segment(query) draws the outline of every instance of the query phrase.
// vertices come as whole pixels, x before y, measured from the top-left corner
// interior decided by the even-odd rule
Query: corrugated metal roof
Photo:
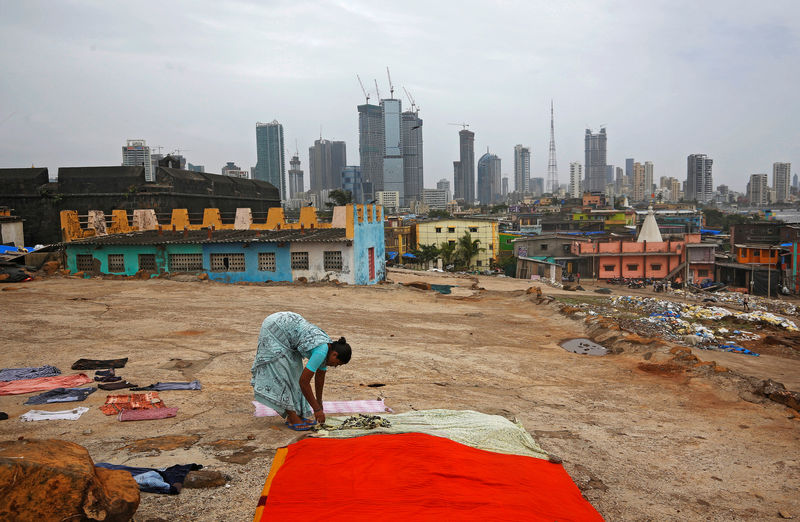
[[[156,230],[93,237],[74,241],[67,244],[94,245],[139,245],[219,243],[256,242],[338,242],[347,241],[345,228],[328,228],[326,229],[286,230],[263,231],[255,230],[218,230],[212,231],[210,240],[208,229],[188,231],[184,238],[184,231],[178,231],[164,230],[161,234]]]

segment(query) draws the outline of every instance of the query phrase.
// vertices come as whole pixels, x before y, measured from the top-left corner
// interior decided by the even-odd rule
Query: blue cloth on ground
[[[139,485],[140,491],[152,493],[173,494],[178,494],[187,474],[191,471],[202,469],[203,465],[195,464],[175,465],[165,468],[154,468],[134,467],[122,465],[117,465],[109,463],[96,463],[96,467],[102,467],[108,469],[129,471]],[[169,486],[165,491],[163,485],[158,483],[151,473],[152,471],[161,477],[161,482]],[[144,474],[149,474],[144,478],[137,481],[137,477]]]
[[[189,382],[159,382],[147,386],[132,388],[132,391],[157,391],[180,390],[201,390],[203,385],[197,380]]]
[[[166,494],[170,493],[170,484],[166,483],[160,473],[156,471],[149,471],[133,476],[134,480],[139,484],[140,490]]]
[[[60,369],[49,365],[44,365],[40,367],[6,368],[0,370],[0,381],[12,381],[55,376],[60,375],[61,373]]]
[[[53,403],[64,402],[83,401],[92,393],[97,389],[93,387],[87,388],[57,388],[29,398],[24,404],[30,404],[35,405]]]

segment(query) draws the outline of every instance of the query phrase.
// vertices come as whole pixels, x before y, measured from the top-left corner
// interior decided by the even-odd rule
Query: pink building
[[[579,256],[592,258],[592,277],[598,279],[607,279],[619,277],[630,278],[672,279],[683,282],[687,275],[686,265],[687,251],[689,260],[688,280],[699,282],[714,276],[714,259],[716,244],[701,243],[701,234],[686,234],[683,239],[654,242],[613,240],[605,242],[575,242],[572,246],[572,253]]]

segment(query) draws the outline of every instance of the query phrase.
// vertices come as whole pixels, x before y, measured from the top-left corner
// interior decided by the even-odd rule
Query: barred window
[[[342,252],[340,251],[324,251],[324,270],[329,271],[341,271],[343,267]]]
[[[94,259],[92,254],[77,254],[76,257],[77,271],[93,271],[93,263]]]
[[[210,256],[210,271],[219,272],[240,272],[245,271],[245,259],[243,253],[212,253]]]
[[[661,264],[651,264],[651,269],[655,271],[661,270],[662,266]]]
[[[124,258],[124,254],[108,254],[108,272],[125,272]]]
[[[309,270],[309,257],[308,252],[291,252],[291,268],[294,270]]]
[[[203,269],[203,264],[202,254],[189,254],[186,253],[182,254],[169,254],[169,265],[170,271],[176,272],[181,271],[198,271]]]
[[[276,254],[273,252],[260,252],[258,255],[258,271],[276,271]]]
[[[604,272],[605,271],[615,271],[616,267],[615,265],[603,265]]]
[[[627,264],[627,270],[632,271],[634,271],[638,270],[638,264]]]
[[[138,254],[138,262],[139,270],[152,271],[156,271],[155,254]]]

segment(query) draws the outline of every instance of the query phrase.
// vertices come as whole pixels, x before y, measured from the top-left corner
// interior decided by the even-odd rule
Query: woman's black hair
[[[337,358],[342,364],[346,364],[350,361],[351,357],[351,348],[344,337],[340,337],[338,340],[329,344],[329,349],[337,353]]]

